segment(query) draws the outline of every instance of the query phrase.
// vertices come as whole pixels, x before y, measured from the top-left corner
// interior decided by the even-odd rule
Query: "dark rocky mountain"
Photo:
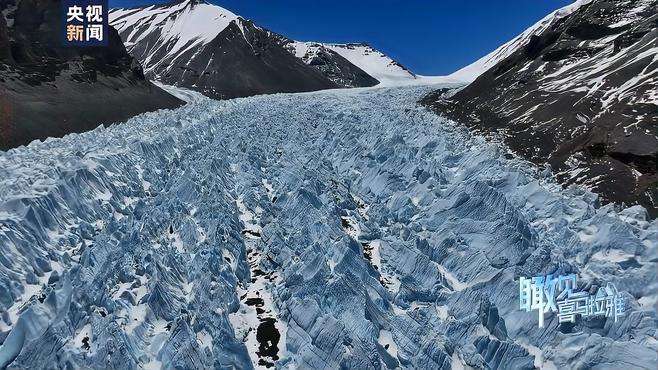
[[[109,124],[148,111],[179,106],[182,102],[147,81],[140,66],[126,51],[116,31],[109,30],[109,46],[95,48],[65,47],[60,43],[60,2],[55,0],[20,0],[17,4],[12,1],[0,2],[2,13],[0,17],[0,151],[28,143],[35,139],[40,139],[93,129],[101,124]]]
[[[626,1],[594,0],[577,2],[570,12],[538,27],[501,60],[466,87],[456,92],[437,91],[421,101],[438,112],[481,131],[500,135],[513,151],[538,164],[550,164],[564,184],[582,184],[600,194],[604,201],[642,205],[654,216],[658,215],[658,177],[656,170],[658,149],[658,0],[632,0]]]
[[[200,0],[178,0],[167,4],[110,10],[111,24],[118,29],[128,51],[142,63],[147,77],[165,84],[189,88],[211,97],[220,99],[268,93],[313,91],[330,88],[366,87],[413,81],[419,77],[379,51],[365,44],[331,44],[295,41],[259,26],[219,6]]]
[[[7,22],[4,15],[0,15],[0,60],[7,61],[13,61],[13,58],[11,57],[11,53],[9,37]],[[0,2],[0,11],[13,5],[8,3],[3,1],[4,2]]]
[[[146,77],[166,84],[189,88],[210,97],[221,99],[249,96],[258,94],[288,92],[302,92],[341,87],[318,70],[308,65],[284,49],[280,43],[280,36],[260,27],[220,7],[198,0],[186,0],[167,4],[125,9],[113,9],[110,14],[111,24],[117,28],[129,52],[145,66]]]

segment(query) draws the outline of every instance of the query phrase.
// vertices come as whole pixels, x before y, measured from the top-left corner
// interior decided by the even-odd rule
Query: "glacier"
[[[122,124],[0,152],[0,369],[83,368],[151,369],[260,368],[397,368],[439,369],[460,368],[522,369],[543,368],[654,368],[658,358],[657,304],[658,222],[648,220],[644,208],[600,205],[596,195],[575,185],[564,190],[554,179],[550,168],[537,168],[511,154],[499,140],[478,135],[415,104],[436,85],[268,95],[222,101],[197,97],[181,108],[142,114]],[[547,316],[545,328],[537,328],[537,315],[518,310],[518,277],[552,273],[577,273],[585,290],[613,282],[628,300],[630,311],[618,322],[600,317],[586,318],[571,326],[558,325],[555,315]]]

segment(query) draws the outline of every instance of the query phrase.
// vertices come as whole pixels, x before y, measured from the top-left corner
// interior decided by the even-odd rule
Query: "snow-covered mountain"
[[[444,114],[483,130],[498,132],[516,152],[540,164],[549,163],[566,184],[584,184],[602,195],[603,200],[644,205],[654,217],[658,214],[658,93],[658,0],[593,0],[578,2],[553,14],[498,51],[495,56],[462,73],[475,75],[486,69],[475,81],[454,95],[433,94],[424,101]]]
[[[306,42],[292,41],[287,44],[289,50],[294,53],[297,57],[309,62],[313,60],[314,56],[323,51],[330,51],[336,53],[364,71],[379,82],[378,86],[388,86],[406,84],[419,78],[416,75],[398,62],[381,52],[364,43],[336,44],[328,43]]]
[[[196,51],[212,41],[233,22],[242,29],[242,19],[226,9],[200,1],[193,0],[177,2],[158,6],[154,5],[140,8],[114,9],[110,10],[110,19],[112,24],[124,38],[127,50],[142,61],[145,72],[149,73],[153,71],[156,78],[160,77],[159,72],[164,69],[164,73],[174,68],[176,60],[184,58],[190,50]]]
[[[282,36],[280,38],[281,45],[293,55],[301,60],[305,63],[317,69],[327,77],[339,85],[345,87],[366,87],[378,85],[380,81],[376,79],[370,74],[343,56],[330,48],[325,44],[309,42],[298,42]]]
[[[472,82],[479,76],[512,54],[517,50],[528,44],[533,35],[538,35],[563,18],[569,15],[578,9],[583,5],[588,3],[592,0],[577,0],[574,3],[557,10],[548,15],[516,37],[475,62],[447,76],[459,81]]]
[[[419,80],[416,75],[386,55],[366,44],[335,44],[295,41],[259,26],[219,6],[199,0],[183,0],[178,2],[134,8],[110,10],[110,22],[118,30],[129,52],[143,64],[147,77],[166,84],[189,88],[216,98],[225,98],[275,92],[297,92],[339,87],[362,87],[407,84]]]
[[[246,20],[221,7],[207,3],[202,0],[183,0],[178,2],[125,9],[114,9],[110,11],[110,22],[119,32],[129,52],[141,62],[148,77],[166,84],[188,88],[215,98],[228,98],[266,93],[310,91],[340,87],[317,70],[291,55],[279,44],[277,35]]]

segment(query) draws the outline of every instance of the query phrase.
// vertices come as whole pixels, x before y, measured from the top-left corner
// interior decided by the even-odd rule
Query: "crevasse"
[[[472,134],[456,124],[436,116],[414,104],[430,87],[405,87],[272,95],[218,102],[203,98],[176,110],[144,114],[124,123],[0,153],[0,368],[175,368],[266,367],[431,368],[472,367],[513,368],[590,367],[600,363],[613,368],[651,368],[657,360],[656,322],[658,223],[646,221],[644,209],[599,206],[595,195],[579,188],[562,189],[552,178],[549,169],[538,169],[512,156],[500,144]],[[559,327],[553,314],[539,330],[536,314],[518,311],[518,276],[576,272],[585,288],[611,281],[627,296],[631,310],[621,322],[594,317],[569,328]]]

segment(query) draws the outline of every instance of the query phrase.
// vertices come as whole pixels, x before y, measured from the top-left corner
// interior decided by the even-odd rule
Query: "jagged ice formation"
[[[612,206],[598,207],[595,195],[576,186],[563,190],[546,170],[536,168],[510,154],[502,145],[470,134],[468,130],[415,104],[429,90],[427,86],[389,89],[380,88],[262,96],[220,102],[202,98],[179,109],[143,114],[123,124],[23,147],[0,154],[0,368],[133,368],[288,367],[411,368],[574,368],[651,368],[657,362],[656,322],[658,223],[646,221],[646,212],[640,206],[618,211]],[[553,314],[539,330],[536,314],[518,311],[518,276],[577,272],[585,288],[611,281],[627,296],[631,310],[623,321],[589,318],[572,327],[559,327]]]

